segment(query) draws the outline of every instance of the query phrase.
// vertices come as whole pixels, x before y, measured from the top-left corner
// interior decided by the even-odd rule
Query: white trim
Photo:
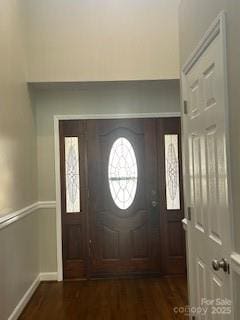
[[[48,273],[40,273],[35,279],[18,303],[9,317],[8,320],[17,320],[28,303],[41,282],[44,281],[56,281],[58,277],[57,276],[57,272],[52,272]]]
[[[61,210],[61,195],[60,174],[60,149],[59,142],[60,144],[59,135],[59,120],[61,119],[56,116],[54,116],[54,138],[55,160],[55,169],[56,191],[56,232],[57,254],[57,265],[58,281],[62,281],[63,279],[63,268],[62,247],[62,231]]]
[[[231,265],[231,269],[235,272],[240,275],[240,254],[239,254],[235,252],[233,252],[230,257],[231,261],[230,263]]]
[[[40,283],[40,279],[38,275],[29,288],[25,293],[23,297],[22,297],[17,305],[9,317],[8,320],[17,320],[25,307],[31,298],[35,291],[38,287]]]
[[[56,201],[38,201],[40,202],[36,202],[26,207],[11,213],[3,216],[4,217],[0,217],[0,230],[4,228],[5,228],[11,224],[16,222],[25,217],[35,212],[36,210],[44,208],[56,208]]]
[[[40,273],[39,276],[40,281],[56,281],[58,280],[58,276],[57,272],[53,272],[47,273],[43,272],[45,273]]]
[[[2,229],[13,223],[18,221],[28,215],[34,212],[38,209],[38,203],[36,202],[26,207],[9,214],[6,215],[0,218],[0,229]]]
[[[102,119],[108,119],[143,118],[155,118],[178,117],[182,116],[180,112],[173,112],[171,113],[167,112],[165,113],[148,113],[126,114],[98,114],[66,115],[54,115],[54,138],[55,160],[55,170],[56,192],[56,226],[57,240],[56,238],[57,244],[57,263],[58,277],[58,281],[63,281],[63,270],[62,263],[63,265],[62,250],[62,239],[61,204],[61,200],[60,196],[61,192],[60,181],[60,165],[59,134],[59,120],[79,120]]]
[[[182,69],[183,74],[187,74],[193,66],[198,60],[199,58],[207,48],[217,36],[220,32],[223,36],[224,35],[225,25],[225,13],[223,10],[216,18],[212,23],[207,31],[202,38],[198,45],[187,60]]]
[[[184,230],[187,231],[188,226],[188,222],[187,218],[183,218],[185,219],[182,219],[182,225]]]
[[[182,113],[178,112],[164,112],[162,113],[149,113],[119,114],[97,114],[69,115],[56,115],[55,114],[54,119],[61,120],[81,120],[102,119],[119,119],[140,118],[157,118],[176,117],[180,117]]]
[[[56,208],[56,201],[39,201],[38,204],[38,206],[40,209],[47,208],[47,209]]]

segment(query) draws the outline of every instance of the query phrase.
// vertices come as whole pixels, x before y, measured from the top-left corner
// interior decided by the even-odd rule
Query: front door
[[[220,30],[216,36],[216,30],[214,30],[215,37],[188,72],[185,78],[188,109],[184,127],[189,156],[189,166],[190,196],[189,211],[192,215],[188,230],[188,239],[191,249],[189,253],[190,271],[191,275],[190,282],[192,289],[192,304],[201,307],[196,315],[196,319],[224,319],[230,317],[231,307],[228,303],[231,298],[230,277],[229,273],[230,247],[230,211],[229,188],[229,175],[227,165],[227,130],[226,113],[227,107],[225,91],[226,74],[224,69],[223,46]]]
[[[122,274],[153,272],[159,273],[161,265],[160,252],[160,235],[159,231],[160,221],[158,204],[152,204],[152,200],[158,201],[158,187],[155,125],[154,120],[134,119],[130,120],[88,121],[89,139],[88,149],[89,159],[89,175],[90,205],[89,210],[90,216],[91,258],[91,271],[93,275]]]
[[[185,272],[185,261],[184,238],[181,222],[183,211],[181,168],[180,121],[174,118],[163,119],[124,119],[61,121],[60,125],[62,184],[62,207],[64,278],[105,277],[140,275],[180,274]]]

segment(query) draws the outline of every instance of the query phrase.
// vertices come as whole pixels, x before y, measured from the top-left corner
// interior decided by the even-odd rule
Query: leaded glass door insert
[[[180,198],[179,175],[179,166],[178,143],[178,134],[168,134],[164,136],[165,150],[165,165],[166,187],[166,202],[167,210],[180,210]]]
[[[78,137],[65,137],[65,171],[66,179],[65,177],[66,183],[66,213],[73,213],[80,212],[80,188],[79,165],[79,150],[78,145],[79,141]]]
[[[113,143],[110,154],[109,158],[108,167],[108,172],[109,186],[112,198],[117,207],[123,210],[128,209],[132,204],[134,200],[136,193],[137,188],[138,172],[136,156],[132,145],[129,140],[123,137],[120,137]]]

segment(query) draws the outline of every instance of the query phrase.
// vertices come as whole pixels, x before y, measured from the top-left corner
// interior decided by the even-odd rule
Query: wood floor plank
[[[41,283],[31,300],[18,320],[76,320],[80,319],[89,320],[177,320],[187,319],[184,315],[174,313],[173,308],[187,306],[187,285],[185,277],[173,277],[171,278],[137,279],[101,280],[64,282],[60,283],[55,282]]]

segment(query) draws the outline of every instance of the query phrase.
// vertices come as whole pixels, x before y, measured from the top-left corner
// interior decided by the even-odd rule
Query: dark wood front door
[[[80,192],[76,194],[76,188],[70,189],[81,200],[74,203],[75,210],[67,210],[66,188],[67,184],[66,177],[62,178],[63,251],[64,265],[64,278],[71,278],[126,276],[132,275],[185,273],[184,235],[181,224],[183,213],[180,160],[180,124],[179,119],[128,119],[73,121],[62,121],[60,125],[62,176],[66,176],[67,172],[72,170],[70,176],[76,184],[76,169],[66,169],[66,141],[64,140],[67,136],[78,137],[79,170],[80,176],[79,180]],[[173,144],[169,143],[169,150],[165,149],[168,138],[177,137],[177,150],[173,150]],[[172,197],[175,196],[176,202]]]
[[[155,272],[159,273],[161,268],[160,253],[160,241],[158,208],[151,205],[152,194],[158,194],[156,144],[156,130],[154,120],[134,119],[130,120],[116,120],[88,121],[88,149],[89,183],[90,198],[89,205],[91,248],[91,273],[96,276],[101,275]],[[133,148],[133,154],[128,158],[127,152],[122,144],[115,152],[114,157],[116,176],[121,176],[121,167],[129,166],[129,171],[134,163],[127,163],[135,153],[137,170],[135,185],[136,193],[133,201],[129,207],[122,209],[121,201],[127,200],[130,190],[123,191],[132,181],[115,180],[115,192],[112,197],[109,182],[109,164],[111,149],[115,141],[120,138],[125,138],[130,144],[125,148]],[[114,201],[114,196],[120,199],[120,203]]]

